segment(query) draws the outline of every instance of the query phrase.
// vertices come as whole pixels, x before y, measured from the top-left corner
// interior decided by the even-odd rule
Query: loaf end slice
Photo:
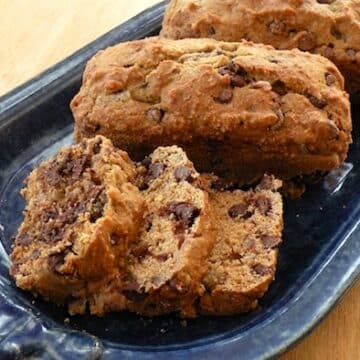
[[[40,164],[27,178],[26,187],[22,192],[27,204],[24,213],[24,219],[14,240],[11,256],[11,267],[10,272],[19,287],[40,295],[57,303],[70,303],[70,312],[72,306],[79,312],[83,312],[84,299],[110,278],[114,277],[117,273],[124,271],[126,254],[129,243],[135,239],[143,214],[145,205],[139,190],[134,185],[136,174],[135,165],[125,152],[115,149],[110,141],[100,135],[73,146],[63,149],[51,159]]]

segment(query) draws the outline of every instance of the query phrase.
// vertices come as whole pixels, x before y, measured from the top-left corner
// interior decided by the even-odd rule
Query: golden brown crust
[[[120,44],[102,51],[89,61],[85,71],[82,88],[71,104],[76,123],[75,136],[77,140],[99,133],[111,138],[116,145],[128,151],[130,155],[140,158],[160,145],[180,144],[188,153],[198,170],[216,172],[237,177],[250,173],[252,178],[261,176],[266,171],[285,178],[321,171],[328,171],[339,166],[346,157],[351,137],[350,107],[347,94],[343,90],[343,79],[334,65],[325,58],[296,50],[288,51],[278,51],[268,46],[245,42],[239,43],[228,43],[207,39],[188,39],[175,41],[166,39],[150,38],[145,40]],[[330,74],[333,81],[330,85],[327,79]]]
[[[207,37],[225,41],[238,41],[245,39],[258,43],[268,44],[280,49],[288,49],[297,48],[326,56],[336,64],[345,76],[347,90],[351,93],[360,92],[360,0],[276,0],[263,2],[255,0],[232,0],[228,1],[212,0],[199,1],[195,0],[172,0],[168,6],[163,24],[162,36],[175,39]]]
[[[133,184],[136,174],[135,166],[125,152],[115,149],[109,140],[99,136],[71,147],[62,149],[55,157],[42,163],[29,176],[26,181],[27,187],[22,191],[27,204],[24,214],[24,220],[19,229],[13,245],[11,273],[19,287],[59,303],[69,302],[82,303],[86,297],[119,272],[124,272],[125,265],[124,258],[129,244],[136,237],[144,210],[144,201],[138,189]]]

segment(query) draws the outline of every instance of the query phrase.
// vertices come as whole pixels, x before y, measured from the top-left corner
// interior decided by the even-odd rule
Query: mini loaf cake
[[[278,247],[281,243],[283,224],[282,215],[283,211],[281,195],[277,191],[281,185],[281,181],[277,180],[272,176],[265,176],[259,185],[253,190],[246,191],[232,190],[231,184],[226,185],[218,179],[207,179],[207,188],[210,194],[210,202],[214,211],[216,231],[215,245],[208,259],[209,269],[203,281],[205,292],[199,300],[198,312],[203,314],[220,315],[230,315],[249,311],[257,307],[258,301],[264,294],[273,280],[276,270]]]
[[[290,49],[295,48],[323,55],[333,61],[339,68],[345,77],[347,90],[352,93],[360,92],[360,0],[286,0],[261,1],[245,0],[229,0],[225,1],[213,0],[172,0],[168,6],[163,24],[162,35],[173,39],[192,38],[212,38],[225,41],[238,41],[245,39],[258,43],[268,44],[280,49]],[[333,83],[334,78],[328,77],[327,82]]]
[[[207,193],[195,185],[199,176],[184,152],[176,146],[159,148],[143,162],[144,166],[139,168],[141,175],[143,192],[148,207],[138,240],[133,242],[129,249],[127,273],[125,277],[120,276],[108,284],[90,299],[90,311],[94,314],[101,315],[110,311],[129,310],[145,316],[154,316],[173,312],[177,312],[186,318],[196,315],[192,304],[202,293],[203,288],[201,282],[207,270],[207,258],[213,246],[214,238],[213,219]]]
[[[115,145],[126,150],[138,161],[159,146],[176,144],[182,146],[199,171],[214,172],[222,176],[251,181],[267,172],[285,179],[316,172],[326,172],[339,166],[346,157],[351,137],[351,122],[348,96],[343,90],[343,79],[336,67],[325,58],[296,50],[280,51],[260,44],[219,42],[211,39],[196,39],[174,40],[151,38],[143,40],[119,44],[98,53],[87,65],[80,92],[72,101],[71,106],[75,119],[75,138],[79,141],[84,138],[102,134],[112,139]]]
[[[138,188],[132,184],[136,176],[136,168],[125,152],[115,149],[110,141],[100,135],[72,147],[63,149],[53,158],[40,164],[29,176],[26,181],[27,186],[22,192],[27,203],[24,215],[24,220],[19,229],[14,242],[11,257],[12,264],[10,272],[19,287],[59,303],[70,302],[70,311],[79,312],[83,311],[84,299],[105,282],[124,271],[126,254],[129,244],[136,236],[145,208],[145,204]]]

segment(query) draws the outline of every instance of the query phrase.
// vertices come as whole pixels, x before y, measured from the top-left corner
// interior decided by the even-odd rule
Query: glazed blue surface
[[[360,192],[357,187],[360,182],[360,144],[358,140],[360,129],[360,99],[353,99],[354,141],[347,162],[339,174],[331,174],[322,182],[309,188],[301,200],[285,201],[285,220],[284,243],[281,249],[277,278],[255,312],[246,315],[220,318],[206,317],[184,322],[172,316],[153,319],[145,319],[132,314],[111,314],[101,319],[87,316],[72,317],[69,324],[63,324],[67,315],[65,311],[21,291],[15,287],[8,274],[8,254],[13,236],[21,220],[24,203],[19,193],[24,178],[39,162],[55,153],[61,146],[71,143],[72,119],[68,104],[80,85],[81,75],[85,61],[98,50],[120,41],[148,36],[158,31],[163,11],[162,3],[104,36],[29,83],[0,99],[0,236],[2,246],[0,250],[0,359],[12,359],[31,356],[42,359],[68,359],[89,358],[117,359],[122,358],[173,359],[258,359],[274,357],[311,330],[328,311],[352,283],[360,272]]]

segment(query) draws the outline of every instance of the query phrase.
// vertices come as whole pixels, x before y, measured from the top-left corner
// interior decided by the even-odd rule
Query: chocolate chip
[[[269,267],[261,264],[257,264],[252,267],[252,268],[256,274],[260,275],[262,276],[267,275],[272,273],[272,269]]]
[[[246,76],[247,75],[247,71],[239,64],[233,61],[232,61],[227,65],[231,71],[232,72],[242,76]]]
[[[333,74],[327,73],[325,75],[326,84],[329,86],[331,86],[335,84],[336,82],[336,78]]]
[[[269,212],[272,208],[272,203],[270,199],[265,196],[259,196],[256,200],[256,206],[257,206],[260,213],[265,216],[266,214],[267,216]]]
[[[34,260],[38,259],[40,255],[40,251],[37,249],[36,249],[30,254],[29,258],[30,260]]]
[[[226,179],[217,178],[217,179],[211,182],[211,188],[218,191],[233,191],[239,188],[239,186],[236,182],[225,180]]]
[[[349,48],[346,51],[346,55],[347,53],[348,57],[352,58],[350,59],[354,61],[356,60],[356,51],[354,49],[350,48]]]
[[[330,58],[333,56],[334,52],[334,45],[333,43],[330,43],[327,45],[328,46],[324,48],[322,52],[323,56]]]
[[[318,98],[310,94],[306,94],[307,99],[308,98],[312,105],[320,109],[323,109],[326,105],[327,107],[327,102],[325,100],[321,99]]]
[[[245,86],[247,82],[246,79],[246,72],[240,65],[235,63],[236,62],[231,62],[227,65],[222,67],[218,70],[219,74],[223,75],[229,75],[231,78],[231,83],[232,87],[241,87]]]
[[[41,216],[41,220],[43,223],[47,223],[49,220],[54,219],[58,216],[58,212],[56,208],[56,207],[53,208],[45,209]]]
[[[172,255],[168,253],[164,253],[162,254],[156,255],[154,256],[156,260],[161,261],[159,262],[164,262],[168,260],[168,258]]]
[[[214,99],[217,102],[224,104],[230,103],[233,97],[233,93],[231,89],[223,89],[216,98],[215,96]]]
[[[342,39],[343,35],[342,34],[337,28],[333,27],[331,30],[331,34],[337,39],[339,40]]]
[[[193,205],[187,202],[173,202],[169,204],[167,211],[168,214],[172,214],[175,216],[176,220],[183,224],[185,228],[191,228],[194,223],[196,218],[200,215],[200,209],[197,208]]]
[[[63,226],[64,224],[60,222],[61,223],[55,224],[52,226],[45,226],[41,231],[40,237],[40,241],[42,241],[46,243],[56,244],[58,242],[62,240],[65,232],[65,227]]]
[[[268,249],[276,247],[281,243],[281,239],[279,236],[267,235],[262,235],[261,237],[261,241],[266,249]]]
[[[231,71],[229,66],[227,65],[222,67],[221,66],[218,70],[218,73],[223,76],[226,75],[232,75],[233,73],[233,71]]]
[[[245,251],[249,251],[254,249],[255,245],[255,240],[251,237],[247,237],[244,241],[242,245],[242,247]]]
[[[318,0],[316,1],[320,4],[330,4],[334,2],[336,0]]]
[[[99,154],[101,150],[102,140],[100,139],[94,144],[93,149],[93,153],[95,154]]]
[[[275,190],[274,188],[274,184],[273,177],[268,175],[264,175],[264,176],[260,183],[257,187],[257,189],[262,190]]]
[[[231,84],[233,87],[237,87],[240,88],[245,86],[246,84],[246,80],[243,76],[235,74],[231,76]]]
[[[250,218],[253,214],[247,209],[249,208],[248,204],[242,203],[238,203],[240,204],[233,205],[228,211],[228,215],[233,219],[240,217],[241,218],[246,219]]]
[[[313,34],[305,33],[299,38],[298,43],[298,48],[301,50],[306,51],[310,51],[314,49],[316,45],[316,40]]]
[[[190,183],[194,181],[193,172],[189,167],[184,166],[180,166],[176,168],[174,172],[174,176],[177,181],[177,182],[186,181]]]
[[[286,86],[284,82],[280,80],[276,80],[272,85],[272,90],[281,96],[283,96],[287,94],[287,90]]]
[[[151,281],[153,285],[155,285],[157,287],[162,284],[163,281],[162,280],[159,276],[156,276],[152,277]]]
[[[59,252],[61,253],[57,253],[49,255],[48,260],[48,265],[51,271],[55,273],[59,273],[60,275],[60,267],[64,264],[66,253],[64,252]]]
[[[141,262],[146,256],[150,255],[150,252],[148,246],[144,245],[136,247],[131,250],[131,254],[139,261]]]
[[[286,30],[286,24],[282,21],[272,21],[268,26],[269,29],[271,33],[275,35],[279,35],[283,34]]]
[[[83,173],[91,164],[90,158],[88,155],[84,155],[79,158],[74,159],[68,162],[65,167],[61,172],[62,177],[63,176],[70,176],[72,180],[76,181],[80,178]]]
[[[122,293],[128,300],[138,302],[144,300],[147,296],[147,295],[144,290],[140,288],[140,287],[137,283],[133,282],[129,282],[129,283],[124,284],[121,291]]]
[[[29,245],[32,241],[32,238],[26,233],[20,233],[16,238],[15,242],[16,242],[17,245],[25,246]]]
[[[216,31],[214,27],[213,26],[209,26],[207,30],[209,36],[210,35],[215,35],[216,33]]]
[[[166,167],[166,165],[157,161],[155,162],[150,164],[149,168],[148,169],[147,175],[146,175],[144,180],[144,184],[147,185],[153,180],[157,178],[165,171]]]
[[[156,122],[160,122],[162,119],[164,115],[164,111],[161,109],[153,107],[152,107],[148,109],[146,113],[148,119],[152,120]]]
[[[179,293],[185,293],[187,290],[181,282],[177,279],[171,279],[169,282],[169,287],[173,290],[174,290]]]
[[[90,222],[93,223],[97,221],[103,214],[103,210],[105,205],[107,201],[107,198],[105,190],[102,190],[98,192],[93,200],[91,209],[90,214]]]
[[[150,169],[149,168],[152,162],[151,158],[148,156],[146,156],[141,162],[141,163],[146,169]]]

